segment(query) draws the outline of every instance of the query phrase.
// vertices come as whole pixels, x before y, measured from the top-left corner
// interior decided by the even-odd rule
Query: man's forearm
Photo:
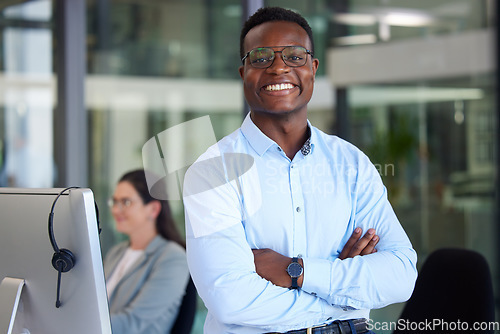
[[[292,258],[280,254],[270,249],[255,249],[257,250],[252,250],[254,254],[254,258],[257,274],[263,278],[271,282],[275,285],[286,288],[292,287],[292,280],[286,269],[291,262]],[[297,280],[298,287],[302,287],[303,275],[300,275]],[[299,258],[298,261],[303,268],[303,260]]]
[[[288,288],[292,285],[292,279],[287,272],[286,269],[291,262],[292,258],[280,254],[270,249],[253,249],[254,258],[257,274],[278,286]],[[343,259],[347,258],[351,258],[358,255],[365,255],[370,254],[376,251],[375,247],[379,240],[374,229],[369,229],[366,234],[362,237],[362,229],[358,227],[355,230],[341,252],[339,258]],[[302,273],[297,279],[297,286],[302,287],[304,276]],[[300,257],[297,262],[304,268],[304,261]]]

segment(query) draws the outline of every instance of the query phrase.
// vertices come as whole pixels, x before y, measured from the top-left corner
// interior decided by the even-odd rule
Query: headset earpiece
[[[75,263],[75,258],[71,251],[67,249],[60,249],[59,252],[53,254],[52,260],[52,264],[54,268],[55,269],[62,272],[67,272],[73,268]]]

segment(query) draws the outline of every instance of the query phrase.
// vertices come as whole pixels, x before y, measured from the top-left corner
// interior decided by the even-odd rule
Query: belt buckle
[[[306,334],[313,334],[313,329],[324,327],[328,326],[328,324],[324,324],[319,326],[308,327],[306,330]]]

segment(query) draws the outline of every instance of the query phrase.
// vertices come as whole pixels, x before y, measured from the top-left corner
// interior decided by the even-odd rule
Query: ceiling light
[[[434,21],[431,17],[427,15],[416,13],[394,12],[390,12],[382,16],[380,20],[387,24],[392,26],[413,27],[420,27],[429,25]]]
[[[438,87],[412,87],[382,86],[378,87],[374,86],[357,86],[350,89],[349,98],[349,103],[355,107],[370,105],[370,106],[379,105],[395,105],[454,101],[478,100],[484,98],[485,93],[482,89],[476,88],[460,88]]]
[[[372,44],[377,42],[377,37],[373,34],[365,34],[361,35],[356,35],[340,37],[334,38],[334,44],[338,46],[356,45],[365,44]]]
[[[344,13],[340,14],[334,14],[333,19],[336,23],[348,25],[367,26],[375,25],[377,22],[377,20],[375,16],[371,14],[365,14],[347,13]]]

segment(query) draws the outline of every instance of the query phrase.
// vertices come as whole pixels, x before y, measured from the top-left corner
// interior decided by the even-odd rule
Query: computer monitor
[[[75,258],[74,266],[70,271],[61,273],[60,298],[60,307],[56,308],[56,295],[58,279],[58,272],[52,265],[54,250],[49,237],[48,226],[48,217],[55,199],[63,189],[40,189],[0,188],[0,271],[1,291],[13,290],[3,278],[24,279],[24,288],[20,283],[20,296],[19,305],[7,300],[0,300],[0,310],[18,309],[14,325],[10,325],[14,333],[47,334],[67,333],[78,334],[111,334],[111,330],[101,253],[94,198],[92,191],[84,188],[70,189],[61,194],[54,206],[53,215],[53,232],[58,247],[70,250]],[[0,326],[6,328],[5,323]]]

